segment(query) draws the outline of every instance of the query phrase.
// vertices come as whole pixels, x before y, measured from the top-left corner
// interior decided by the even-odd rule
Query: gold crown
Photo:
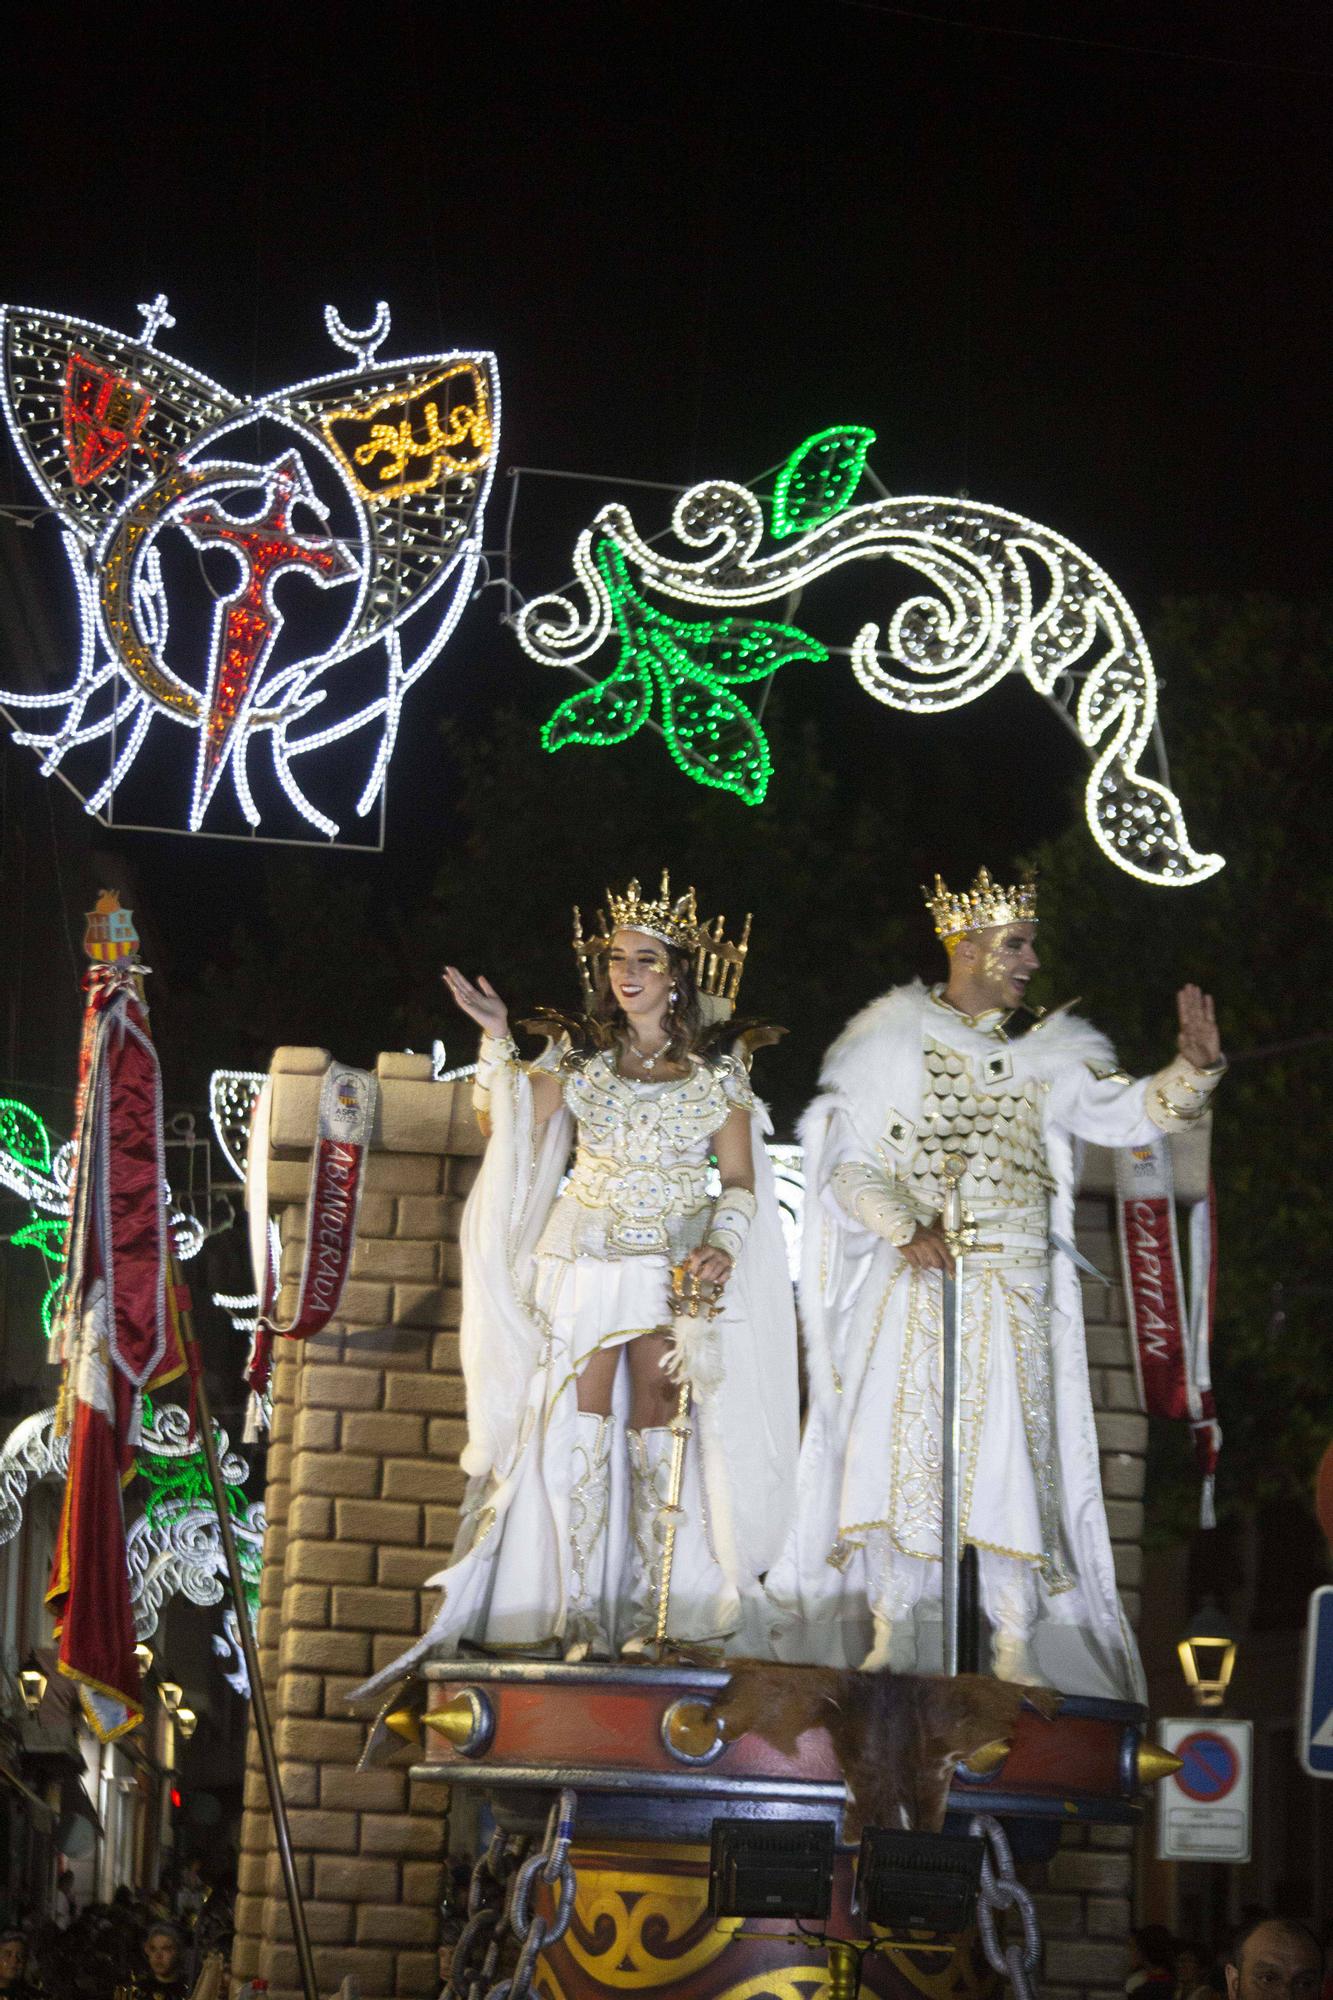
[[[1035,875],[1029,875],[1021,883],[1007,887],[993,882],[988,870],[983,866],[978,871],[969,891],[949,892],[940,874],[936,873],[934,894],[922,886],[923,898],[934,919],[936,933],[949,949],[966,933],[1018,922],[1037,922]]]
[[[693,955],[699,993],[731,1007],[736,999],[748,950],[752,917],[748,913],[738,940],[727,940],[723,915],[702,923],[698,917],[694,887],[672,901],[667,869],[663,871],[659,896],[651,900],[644,897],[638,879],[632,879],[623,895],[606,890],[607,908],[597,910],[598,935],[585,936],[581,911],[575,906],[573,942],[585,1004],[590,1008],[606,981],[605,958],[616,930],[636,929]]]

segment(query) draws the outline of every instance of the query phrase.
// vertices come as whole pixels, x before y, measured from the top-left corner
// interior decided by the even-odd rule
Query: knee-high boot
[[[664,1511],[669,1504],[673,1431],[667,1426],[626,1430],[630,1482],[629,1597],[627,1628],[620,1646],[621,1654],[636,1655],[642,1652],[655,1638],[665,1530]]]
[[[563,1646],[565,1660],[576,1662],[591,1657],[610,1658],[611,1644],[605,1612],[610,1472],[615,1416],[579,1411],[577,1419],[569,1519],[569,1573]]]

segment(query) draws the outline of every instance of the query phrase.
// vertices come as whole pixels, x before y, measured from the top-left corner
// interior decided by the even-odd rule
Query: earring
[[[670,992],[670,1001],[673,1005],[679,1000],[679,994],[677,988],[673,986]]]

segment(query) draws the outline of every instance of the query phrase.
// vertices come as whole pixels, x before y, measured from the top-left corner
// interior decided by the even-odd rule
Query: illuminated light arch
[[[972,703],[1008,674],[1020,673],[1058,711],[1093,759],[1084,797],[1088,827],[1107,859],[1146,884],[1179,888],[1204,881],[1224,865],[1222,856],[1195,850],[1170,783],[1157,717],[1157,682],[1149,648],[1124,594],[1094,560],[1058,533],[999,506],[928,495],[852,503],[873,434],[860,425],[817,432],[797,449],[778,476],[769,522],[757,493],[731,480],[704,481],[683,493],[672,514],[671,531],[692,555],[677,558],[643,539],[624,505],[605,505],[574,546],[574,570],[582,598],[552,593],[528,603],[514,621],[521,645],[535,662],[579,671],[614,637],[620,655],[609,675],[561,703],[542,731],[546,748],[623,742],[656,715],[674,760],[694,779],[758,804],[766,792],[772,762],[760,722],[735,690],[793,660],[827,661],[828,649],[793,626],[750,622],[747,609],[787,598],[847,563],[889,556],[932,587],[898,605],[885,625],[865,624],[849,647],[852,670],[862,689],[886,706],[922,715]],[[645,592],[710,615],[686,621],[663,610]]]
[[[0,307],[0,392],[12,437],[36,488],[57,517],[78,600],[83,637],[72,681],[57,690],[0,692],[0,707],[23,718],[14,738],[41,753],[43,775],[61,771],[93,814],[110,822],[154,720],[170,720],[195,736],[193,789],[181,786],[180,830],[204,832],[223,775],[250,830],[265,826],[247,768],[251,746],[265,740],[296,831],[336,840],[343,827],[307,789],[305,759],[318,778],[321,752],[356,737],[365,751],[355,817],[365,819],[381,805],[406,693],[440,654],[470,596],[481,558],[482,523],[500,440],[500,388],[494,355],[479,351],[379,360],[390,322],[385,304],[361,333],[326,308],[328,334],[356,365],[247,400],[156,348],[159,331],[174,324],[159,295],[136,337],[60,313]],[[216,604],[205,660],[176,658],[159,539],[169,528],[198,547],[225,546],[237,564],[236,588]],[[278,580],[298,577],[334,593],[340,617],[336,634],[308,656],[282,659],[274,652],[285,623],[302,616],[301,588]],[[235,434],[260,422],[277,429],[284,449],[260,465],[237,455]],[[353,526],[334,534],[312,465]],[[368,655],[379,663],[358,693],[342,669]],[[229,496],[258,492],[261,504],[237,507]]]

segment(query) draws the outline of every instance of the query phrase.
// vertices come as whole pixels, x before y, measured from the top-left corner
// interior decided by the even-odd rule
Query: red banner
[[[47,1598],[56,1619],[60,1672],[77,1683],[88,1720],[101,1740],[111,1740],[136,1726],[143,1714],[126,1561],[123,1485],[132,1477],[142,1391],[173,1380],[185,1367],[175,1309],[167,1284],[169,1243],[165,1196],[160,1069],[132,971],[101,969],[91,974],[81,1065],[79,1120],[66,1271],[57,1327],[64,1367],[60,1409],[70,1435],[69,1464]]]
[[[1216,1265],[1215,1207],[1211,1185],[1204,1200],[1192,1205],[1189,1219],[1190,1281],[1188,1300],[1182,1273],[1174,1182],[1169,1143],[1164,1136],[1149,1144],[1116,1153],[1116,1182],[1118,1227],[1134,1358],[1142,1407],[1147,1414],[1190,1422],[1202,1481],[1201,1526],[1213,1526],[1213,1484],[1221,1438],[1212,1394],[1210,1360]]]
[[[261,1392],[268,1382],[273,1334],[302,1340],[322,1330],[337,1311],[349,1271],[377,1098],[377,1084],[374,1075],[333,1062],[322,1079],[306,1209],[307,1225],[295,1313],[284,1326],[274,1316],[276,1284],[269,1234],[267,1182],[271,1081],[261,1093],[252,1127],[247,1180],[252,1260],[260,1303],[260,1317],[245,1377],[254,1391]]]

